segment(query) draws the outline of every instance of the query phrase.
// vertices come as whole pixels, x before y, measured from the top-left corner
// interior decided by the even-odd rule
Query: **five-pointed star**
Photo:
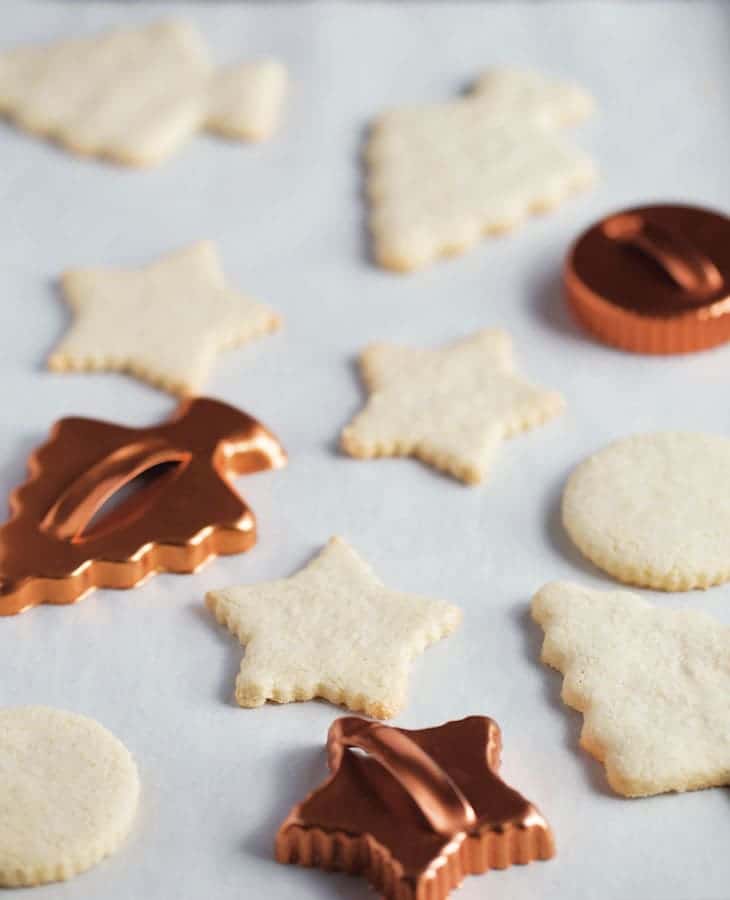
[[[256,707],[270,700],[281,703],[320,697],[381,719],[394,716],[404,704],[410,663],[425,647],[450,633],[460,623],[461,611],[455,606],[388,589],[344,540],[333,537],[320,554],[295,576],[263,584],[212,591],[205,598],[210,611],[247,647],[236,685],[236,699],[241,706]]]
[[[730,784],[730,629],[699,610],[658,608],[627,591],[602,592],[559,581],[544,586],[532,600],[532,616],[546,631],[541,660],[564,673],[562,700],[585,715],[580,744],[605,765],[610,786],[624,796],[642,796]]]
[[[468,483],[479,482],[485,477],[494,453],[503,439],[542,423],[562,410],[564,402],[558,394],[536,388],[514,373],[510,337],[500,330],[484,330],[440,349],[416,349],[379,343],[366,348],[361,357],[361,371],[370,395],[366,408],[342,432],[342,448],[353,456],[364,458],[384,456],[413,456]]]
[[[128,372],[154,385],[178,394],[193,394],[198,392],[218,352],[279,328],[280,319],[271,310],[227,286],[217,250],[211,242],[204,241],[172,253],[139,270],[85,269],[66,272],[62,279],[63,294],[75,315],[71,328],[49,358],[48,367],[58,371],[77,370],[111,370]]]

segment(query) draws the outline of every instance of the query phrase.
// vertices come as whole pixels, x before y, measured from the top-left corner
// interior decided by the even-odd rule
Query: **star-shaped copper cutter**
[[[331,777],[291,811],[277,834],[276,853],[277,861],[365,876],[389,900],[444,900],[465,876],[553,857],[555,850],[552,832],[538,809],[498,777],[501,741],[499,725],[487,717],[474,716],[424,730],[398,729],[357,717],[336,719],[329,731],[327,746]]]
[[[287,458],[277,439],[255,419],[229,405],[205,397],[183,402],[172,421],[156,427],[136,429],[85,418],[66,418],[55,424],[48,441],[30,455],[28,480],[10,496],[11,519],[0,528],[0,615],[12,615],[42,603],[71,604],[96,587],[130,588],[159,571],[191,573],[213,556],[243,552],[256,543],[255,517],[229,481],[230,476],[281,467]],[[113,494],[147,473],[150,477],[143,487],[122,500],[104,517],[93,519]]]

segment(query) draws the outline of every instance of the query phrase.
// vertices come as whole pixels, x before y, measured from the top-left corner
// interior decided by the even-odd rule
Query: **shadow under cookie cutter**
[[[273,434],[256,420],[230,405],[204,397],[184,401],[170,421],[155,427],[136,429],[87,418],[64,418],[54,425],[49,440],[30,455],[28,479],[10,495],[10,518],[0,529],[0,615],[14,615],[41,604],[71,604],[96,587],[130,588],[158,572],[192,573],[213,556],[239,553],[250,549],[256,541],[255,516],[231,484],[230,477],[285,466],[287,455]],[[146,473],[153,477],[99,520],[93,521],[102,506],[116,493]]]

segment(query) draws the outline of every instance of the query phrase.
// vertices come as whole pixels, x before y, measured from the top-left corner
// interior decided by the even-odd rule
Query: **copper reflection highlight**
[[[91,419],[67,418],[56,423],[47,442],[30,455],[28,480],[10,496],[11,518],[0,529],[0,615],[12,615],[44,603],[69,605],[96,587],[129,588],[160,571],[185,573],[194,571],[213,556],[243,552],[256,543],[255,517],[229,481],[233,476],[284,466],[287,456],[275,437],[255,419],[229,405],[208,398],[194,398],[181,405],[172,421],[153,428],[133,429]],[[151,477],[149,483],[123,500],[97,523],[91,521],[106,501],[126,485],[147,472]]]
[[[276,836],[277,861],[361,875],[389,900],[444,900],[468,875],[553,857],[555,850],[551,830],[537,809],[498,777],[501,742],[499,726],[490,718],[475,716],[434,728],[410,731],[355,717],[338,718],[330,729],[327,745],[331,776],[290,813]]]

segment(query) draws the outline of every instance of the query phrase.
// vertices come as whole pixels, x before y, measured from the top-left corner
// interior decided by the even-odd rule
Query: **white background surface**
[[[725,900],[730,894],[730,795],[726,789],[629,802],[610,793],[601,767],[576,746],[582,717],[559,703],[560,677],[537,663],[541,633],[527,620],[529,597],[544,581],[563,577],[598,586],[612,584],[573,552],[558,523],[557,506],[564,479],[575,463],[616,436],[663,427],[730,431],[730,347],[683,358],[631,357],[595,344],[572,325],[560,299],[559,270],[569,241],[594,218],[622,205],[675,198],[730,209],[730,80],[727,67],[730,7],[721,3],[535,4],[187,6],[221,62],[273,53],[288,64],[293,84],[283,131],[272,143],[251,147],[200,136],[163,168],[137,173],[75,158],[6,127],[0,128],[0,492],[5,496],[23,477],[26,457],[60,415],[84,414],[136,425],[155,424],[175,409],[170,397],[121,375],[56,375],[44,371],[44,358],[69,321],[53,282],[67,266],[136,265],[200,237],[217,240],[231,281],[284,313],[284,332],[221,359],[207,390],[263,419],[279,435],[292,457],[288,470],[242,479],[238,485],[259,516],[260,544],[246,555],[216,561],[195,577],[157,576],[140,590],[96,593],[73,608],[43,608],[0,622],[0,704],[51,704],[95,716],[125,741],[138,761],[145,792],[134,834],[118,856],[66,885],[37,889],[37,900],[365,898],[365,882],[273,863],[272,844],[279,820],[326,774],[322,742],[338,709],[320,702],[242,711],[231,700],[242,650],[202,606],[205,589],[290,575],[335,532],[347,537],[391,586],[448,599],[464,607],[466,623],[458,633],[425,653],[413,669],[410,703],[396,724],[420,728],[473,713],[492,715],[504,728],[504,777],[540,806],[556,830],[557,859],[467,880],[460,898]],[[411,277],[380,272],[368,261],[358,156],[366,123],[389,103],[450,99],[485,67],[500,63],[525,65],[578,80],[596,96],[600,113],[573,136],[597,158],[603,177],[597,188],[509,236]],[[337,433],[364,401],[353,360],[366,341],[383,338],[431,346],[489,324],[511,331],[523,370],[538,382],[564,391],[569,406],[564,417],[503,447],[488,484],[473,490],[410,461],[357,462],[337,454]],[[0,45],[73,36],[112,24],[151,19],[178,6],[5,2]],[[730,585],[701,594],[653,596],[663,606],[691,604],[730,624]]]

